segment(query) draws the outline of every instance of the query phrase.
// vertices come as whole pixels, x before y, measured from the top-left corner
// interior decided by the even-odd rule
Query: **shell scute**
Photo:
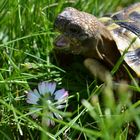
[[[115,22],[116,26],[117,27],[113,26],[115,27],[111,30],[110,31],[116,43],[117,47],[121,54],[123,54],[127,48],[129,48],[125,55],[124,54],[124,59],[126,63],[127,63],[129,67],[133,69],[138,76],[139,78],[140,76],[140,3],[137,3],[133,5],[126,8],[121,11],[116,13],[111,16],[113,25]],[[108,29],[110,29],[110,26],[112,25],[109,25]],[[135,40],[132,44],[132,42],[135,38]],[[118,26],[119,24],[119,28]]]

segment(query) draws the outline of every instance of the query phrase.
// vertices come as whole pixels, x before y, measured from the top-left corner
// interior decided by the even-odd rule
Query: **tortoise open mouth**
[[[56,38],[54,42],[55,48],[55,49],[64,51],[65,52],[66,52],[78,55],[79,54],[81,53],[81,49],[80,44],[78,44],[77,40],[72,39],[74,40],[68,38],[68,37],[63,34],[60,35]]]
[[[55,39],[54,44],[57,50],[58,49],[66,49],[70,48],[70,41],[67,37],[62,34],[60,35]]]

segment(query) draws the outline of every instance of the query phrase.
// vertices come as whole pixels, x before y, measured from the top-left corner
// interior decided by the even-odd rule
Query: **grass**
[[[140,134],[139,132],[140,128],[140,116],[139,100],[133,103],[130,99],[131,93],[130,88],[124,83],[118,83],[117,88],[117,93],[113,90],[114,86],[109,77],[108,83],[102,84],[98,83],[96,79],[91,78],[82,63],[83,58],[77,57],[70,58],[63,54],[58,58],[57,54],[54,53],[53,48],[53,41],[57,34],[53,28],[53,23],[58,13],[68,6],[71,6],[76,8],[93,14],[99,16],[116,11],[121,8],[130,5],[135,0],[128,0],[124,1],[118,0],[94,0],[90,0],[86,1],[82,0],[73,1],[55,0],[34,0],[30,1],[22,0],[1,0],[0,4],[0,71],[0,136],[1,140],[6,140],[29,139],[33,140],[60,139],[66,139],[70,140],[77,139],[89,139],[94,140],[99,138],[105,140],[123,140],[130,139],[129,132],[129,125],[132,125],[131,129],[136,130],[135,139],[140,140]],[[34,120],[28,113],[29,106],[26,102],[26,93],[31,89],[36,88],[38,83],[42,81],[53,81],[57,82],[57,88],[64,88],[69,91],[69,104],[67,109],[63,112],[64,120],[53,119],[57,124],[53,127],[45,127],[40,124],[40,119]],[[133,89],[138,89],[139,87],[136,83],[129,86]],[[61,58],[66,57],[66,62]],[[123,105],[126,109],[122,109]],[[133,126],[136,125],[137,129]]]

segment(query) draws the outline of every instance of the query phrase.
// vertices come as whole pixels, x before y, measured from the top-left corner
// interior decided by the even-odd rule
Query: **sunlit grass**
[[[99,138],[107,140],[110,139],[123,140],[127,140],[129,122],[133,120],[137,126],[137,140],[140,138],[139,130],[140,128],[140,120],[139,116],[140,114],[139,101],[132,103],[130,99],[132,92],[130,89],[135,89],[139,92],[140,87],[135,80],[134,80],[132,85],[126,86],[126,83],[113,83],[109,78],[108,83],[100,84],[97,80],[90,77],[90,75],[83,66],[83,58],[79,57],[77,58],[70,56],[66,59],[63,59],[64,55],[63,54],[58,57],[53,50],[53,41],[57,34],[54,30],[53,25],[55,19],[59,12],[63,10],[66,7],[71,6],[76,8],[93,14],[97,16],[101,16],[105,14],[109,14],[122,8],[134,2],[134,0],[120,1],[122,0],[91,0],[87,1],[81,0],[74,1],[74,0],[69,1],[59,0],[61,1],[51,0],[35,0],[31,1],[21,0],[1,0],[0,5],[0,81],[0,139],[33,139],[31,140],[50,139],[89,139],[93,140]],[[44,128],[41,124],[41,118],[34,120],[30,115],[28,111],[29,107],[26,101],[26,94],[30,89],[34,89],[42,81],[53,81],[57,82],[59,88],[64,88],[69,91],[69,104],[62,114],[65,116],[63,120],[54,119],[56,126]],[[126,110],[121,108],[126,106]],[[117,88],[117,92],[113,90]]]

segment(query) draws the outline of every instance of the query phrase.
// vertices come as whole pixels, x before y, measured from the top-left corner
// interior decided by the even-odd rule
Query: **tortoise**
[[[109,16],[104,16],[100,18],[96,18],[95,16],[85,12],[80,11],[74,8],[70,7],[65,8],[57,17],[54,24],[55,29],[61,33],[54,41],[55,47],[58,50],[69,52],[73,54],[79,54],[85,56],[84,64],[94,76],[97,76],[100,80],[105,81],[106,77],[106,73],[107,73],[115,67],[117,63],[121,62],[118,69],[116,73],[116,77],[120,79],[122,78],[126,79],[130,78],[128,71],[130,71],[133,76],[139,79],[140,77],[140,3],[136,3],[119,11]]]

